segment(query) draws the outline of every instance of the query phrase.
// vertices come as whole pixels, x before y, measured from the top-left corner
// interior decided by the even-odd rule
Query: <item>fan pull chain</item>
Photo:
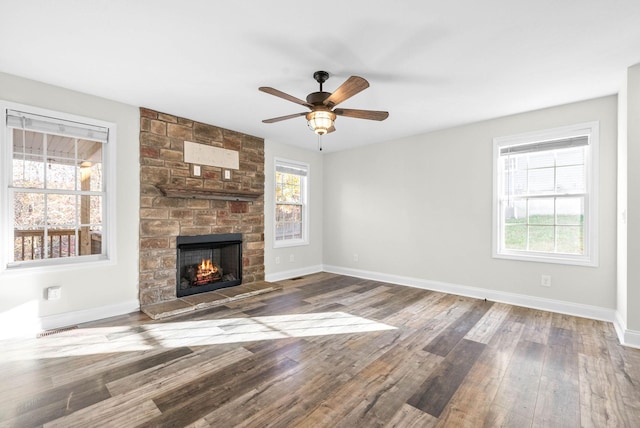
[[[318,142],[317,142],[319,150],[320,151],[322,151],[322,136],[320,135],[317,136]]]

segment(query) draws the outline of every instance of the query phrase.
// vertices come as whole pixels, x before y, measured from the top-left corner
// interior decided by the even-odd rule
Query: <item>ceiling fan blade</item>
[[[385,111],[362,110],[358,109],[335,109],[334,112],[336,115],[341,116],[363,119],[382,121],[389,117],[389,113]]]
[[[314,107],[307,102],[295,97],[273,88],[269,87],[259,87],[259,90],[266,93],[276,96],[295,103],[301,105],[305,106],[309,108],[313,108]]]
[[[265,123],[273,123],[293,118],[301,116],[304,116],[308,113],[304,112],[293,114],[292,114],[284,116],[272,118],[270,119],[266,119],[261,122]]]
[[[361,77],[357,76],[351,76],[327,98],[324,100],[323,104],[328,107],[332,108],[337,105],[367,88],[369,85],[368,81]]]
[[[332,127],[328,128],[327,133],[330,133],[335,131],[336,130],[335,126],[330,126]]]

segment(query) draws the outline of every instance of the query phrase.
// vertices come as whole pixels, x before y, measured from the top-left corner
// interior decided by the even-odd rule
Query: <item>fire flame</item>
[[[212,263],[210,259],[202,259],[201,263],[199,266],[198,273],[199,273],[205,276],[210,275],[218,271],[218,270],[217,266]]]

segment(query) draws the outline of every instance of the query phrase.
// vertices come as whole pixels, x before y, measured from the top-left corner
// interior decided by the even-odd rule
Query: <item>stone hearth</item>
[[[141,107],[140,138],[140,232],[139,249],[140,253],[139,272],[140,301],[142,307],[176,300],[179,306],[176,291],[176,236],[188,236],[237,233],[242,234],[242,286],[264,282],[264,143],[263,139]],[[184,162],[184,141],[238,152],[239,169],[230,169],[229,176],[225,178],[223,168]]]
[[[225,288],[213,291],[184,297],[154,304],[143,306],[142,311],[153,319],[161,319],[211,307],[224,305],[228,303],[262,294],[280,290],[283,288],[277,284],[261,281],[248,284]]]

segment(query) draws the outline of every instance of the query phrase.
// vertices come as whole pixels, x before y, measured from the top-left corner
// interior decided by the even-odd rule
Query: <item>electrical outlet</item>
[[[549,275],[541,275],[541,280],[540,285],[546,287],[551,287],[551,276]]]
[[[289,260],[290,262],[294,262],[295,260],[294,254],[290,254]]]
[[[359,260],[359,257],[357,253],[354,253],[353,257],[353,261],[356,262],[360,261]]]
[[[200,165],[193,165],[193,175],[196,176],[200,176],[201,174],[201,169]]]
[[[278,264],[280,264],[280,258],[278,255],[275,259],[275,263]]]
[[[47,300],[57,300],[61,298],[61,287],[59,286],[51,286],[53,287],[49,287],[46,289],[47,293]]]
[[[231,180],[231,171],[226,169],[224,171],[224,180]]]

